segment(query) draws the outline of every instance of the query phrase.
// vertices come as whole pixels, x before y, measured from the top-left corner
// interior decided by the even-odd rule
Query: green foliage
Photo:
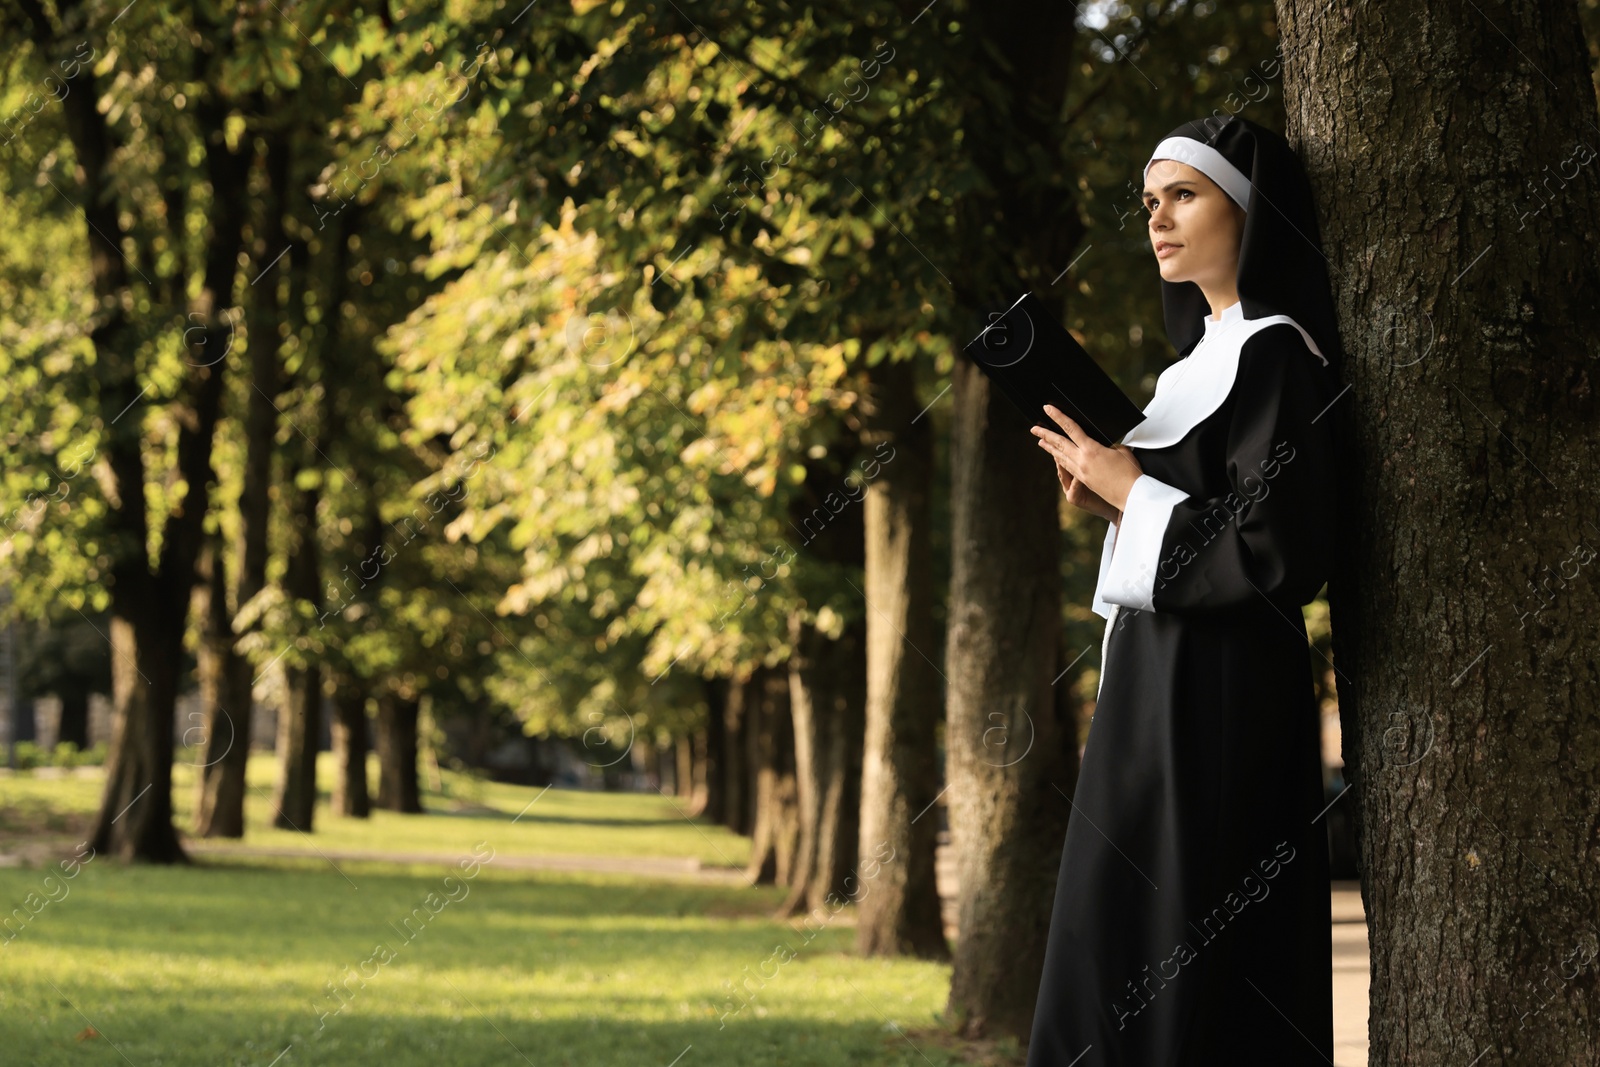
[[[14,752],[16,769],[20,771],[30,771],[42,766],[50,766],[50,753],[44,747],[33,741],[20,741],[15,744]]]
[[[913,19],[891,4],[837,10],[731,4],[686,10],[580,2],[532,9],[483,0],[399,12],[328,0],[282,12],[211,0],[189,8],[147,3],[89,29],[86,48],[50,55],[13,30],[0,116],[25,111],[0,165],[0,415],[9,427],[0,454],[1,572],[25,614],[103,608],[117,543],[108,522],[107,434],[137,434],[151,516],[171,515],[186,489],[174,471],[213,194],[198,114],[220,108],[230,144],[249,150],[250,241],[235,284],[244,310],[226,340],[227,395],[213,462],[218,480],[207,525],[235,555],[253,360],[277,359],[281,373],[268,588],[232,610],[254,670],[321,663],[365,686],[432,696],[441,716],[511,709],[528,728],[626,743],[695,726],[702,678],[783,661],[793,616],[835,631],[865,611],[854,569],[820,557],[795,534],[791,513],[859,460],[863,371],[885,360],[912,360],[938,433],[957,347],[1025,284],[1052,295],[1087,343],[1137,391],[1164,362],[1158,289],[1132,187],[1149,148],[1179,120],[1240,110],[1271,124],[1279,107],[1270,6],[1150,5],[1081,12],[1042,75],[1026,49],[1063,24],[1042,23],[1020,36],[999,10],[936,7]],[[109,314],[88,285],[88,250],[60,99],[28,108],[46,79],[92,68],[114,134],[114,194],[127,226],[126,358],[146,393],[128,412],[108,410],[96,374],[92,332]],[[287,575],[303,532],[321,549],[320,596],[291,592]],[[277,219],[264,161],[279,137],[292,148]],[[1019,86],[1032,79],[1065,102],[1048,113]],[[301,490],[319,495],[311,531],[292,508]],[[160,551],[161,523],[151,523],[143,558]],[[279,221],[289,248],[265,246]]]
[[[104,765],[109,747],[103,741],[82,751],[74,742],[61,742],[51,749],[32,741],[21,741],[16,744],[16,769],[20,771],[30,771],[43,767],[52,767],[64,769]]]

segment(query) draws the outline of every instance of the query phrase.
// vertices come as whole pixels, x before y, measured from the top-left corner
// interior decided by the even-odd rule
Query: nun
[[[1318,595],[1329,576],[1336,540],[1334,415],[1341,348],[1308,179],[1285,138],[1237,115],[1185,123],[1160,142],[1145,167],[1143,197],[1161,288],[1166,332],[1180,358],[1161,374],[1144,419],[1114,447],[1102,446],[1059,410],[1048,409],[1059,430],[1034,427],[1071,503],[1109,520],[1092,606],[1106,621],[1098,695],[1069,817],[1028,1055],[1027,1067],[1325,1067],[1332,1062],[1330,891],[1318,714],[1302,607]]]

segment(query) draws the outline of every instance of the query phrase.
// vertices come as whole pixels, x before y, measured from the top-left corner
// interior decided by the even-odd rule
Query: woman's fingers
[[[1051,405],[1045,405],[1044,410],[1057,424],[1063,427],[1074,444],[1079,444],[1084,435],[1077,423],[1058,409]]]
[[[1075,472],[1070,464],[1066,451],[1063,447],[1041,436],[1039,442],[1040,446],[1049,454],[1060,470],[1064,469],[1076,476]]]
[[[1029,429],[1041,442],[1060,449],[1070,446],[1072,443],[1070,439],[1045,427],[1035,425]]]

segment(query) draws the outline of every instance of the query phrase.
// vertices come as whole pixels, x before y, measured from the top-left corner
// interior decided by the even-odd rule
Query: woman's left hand
[[[1039,439],[1040,445],[1085,486],[1120,511],[1124,510],[1128,494],[1133,484],[1143,472],[1131,449],[1127,445],[1104,446],[1087,433],[1073,420],[1052,405],[1045,405],[1045,412],[1066,432],[1062,435],[1040,426],[1031,427],[1031,432]]]

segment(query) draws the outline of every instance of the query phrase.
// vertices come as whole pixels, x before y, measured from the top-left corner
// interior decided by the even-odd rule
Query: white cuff
[[[1129,491],[1121,524],[1127,529],[1120,532],[1115,550],[1111,555],[1108,566],[1103,562],[1100,587],[1096,597],[1109,603],[1144,611],[1153,610],[1153,593],[1165,533],[1174,507],[1188,498],[1189,494],[1148,474],[1141,474]]]
[[[1114,547],[1118,532],[1118,522],[1111,522],[1105,534],[1097,582],[1091,607],[1094,612],[1110,620],[1114,606],[1102,597],[1102,591],[1107,588],[1107,576],[1110,569],[1114,551]]]

